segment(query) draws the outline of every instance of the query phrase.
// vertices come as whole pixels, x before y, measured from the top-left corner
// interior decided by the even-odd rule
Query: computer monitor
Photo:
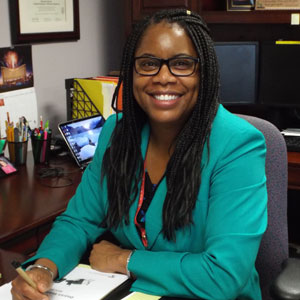
[[[258,42],[215,42],[215,48],[220,70],[220,102],[223,104],[235,105],[248,104],[255,104],[257,97],[258,67]]]
[[[260,55],[260,68],[259,91],[258,98],[260,103],[271,106],[288,107],[300,107],[300,83],[299,79],[300,69],[300,44],[276,44],[276,42],[264,42],[261,44]]]

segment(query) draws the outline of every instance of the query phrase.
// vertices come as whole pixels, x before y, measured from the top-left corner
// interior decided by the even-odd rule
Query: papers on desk
[[[122,299],[120,300],[158,300],[162,298],[160,296],[156,296],[142,293],[138,292],[134,292]]]
[[[12,298],[10,291],[11,289],[11,283],[9,283],[2,285],[0,288],[0,299],[4,299],[11,300]]]
[[[80,265],[77,267],[68,274],[59,282],[54,283],[51,290],[47,293],[50,297],[51,300],[64,300],[68,299],[77,300],[98,300],[104,297],[117,287],[127,280],[129,278],[125,275],[121,274],[104,273],[96,271],[87,266],[83,265]],[[10,291],[11,287],[11,283],[9,283],[0,287],[0,299],[4,299],[11,300],[12,298]]]

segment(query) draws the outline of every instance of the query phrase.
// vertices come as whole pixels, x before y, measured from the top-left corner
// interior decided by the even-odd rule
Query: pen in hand
[[[12,261],[12,265],[16,270],[19,275],[33,288],[37,290],[37,286],[35,282],[31,279],[25,271],[21,268],[21,264],[20,263],[16,261]]]

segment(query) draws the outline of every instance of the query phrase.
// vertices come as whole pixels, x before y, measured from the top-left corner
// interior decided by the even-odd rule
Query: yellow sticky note
[[[299,45],[300,43],[300,41],[276,41],[276,45]]]
[[[122,299],[123,300],[157,300],[161,298],[161,296],[156,296],[142,293],[138,292],[133,292],[133,293]]]
[[[300,14],[296,13],[292,13],[291,16],[291,25],[299,25],[300,23]]]

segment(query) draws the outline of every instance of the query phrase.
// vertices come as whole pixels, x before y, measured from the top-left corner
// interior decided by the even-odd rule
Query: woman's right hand
[[[26,272],[37,285],[37,291],[33,288],[20,276],[16,277],[12,282],[12,287],[11,292],[13,300],[29,300],[27,299],[34,300],[49,300],[49,297],[44,293],[51,288],[52,284],[52,279],[51,275],[48,271],[41,269],[36,268]]]
[[[12,287],[11,292],[13,300],[48,300],[51,298],[45,294],[51,287],[53,282],[52,276],[50,272],[44,269],[38,268],[34,268],[26,272],[31,279],[35,282],[37,286],[37,290],[33,288],[20,276],[16,277],[12,282]],[[55,264],[51,260],[44,258],[39,258],[35,263],[48,267],[53,273],[55,279],[57,275],[57,268]]]

